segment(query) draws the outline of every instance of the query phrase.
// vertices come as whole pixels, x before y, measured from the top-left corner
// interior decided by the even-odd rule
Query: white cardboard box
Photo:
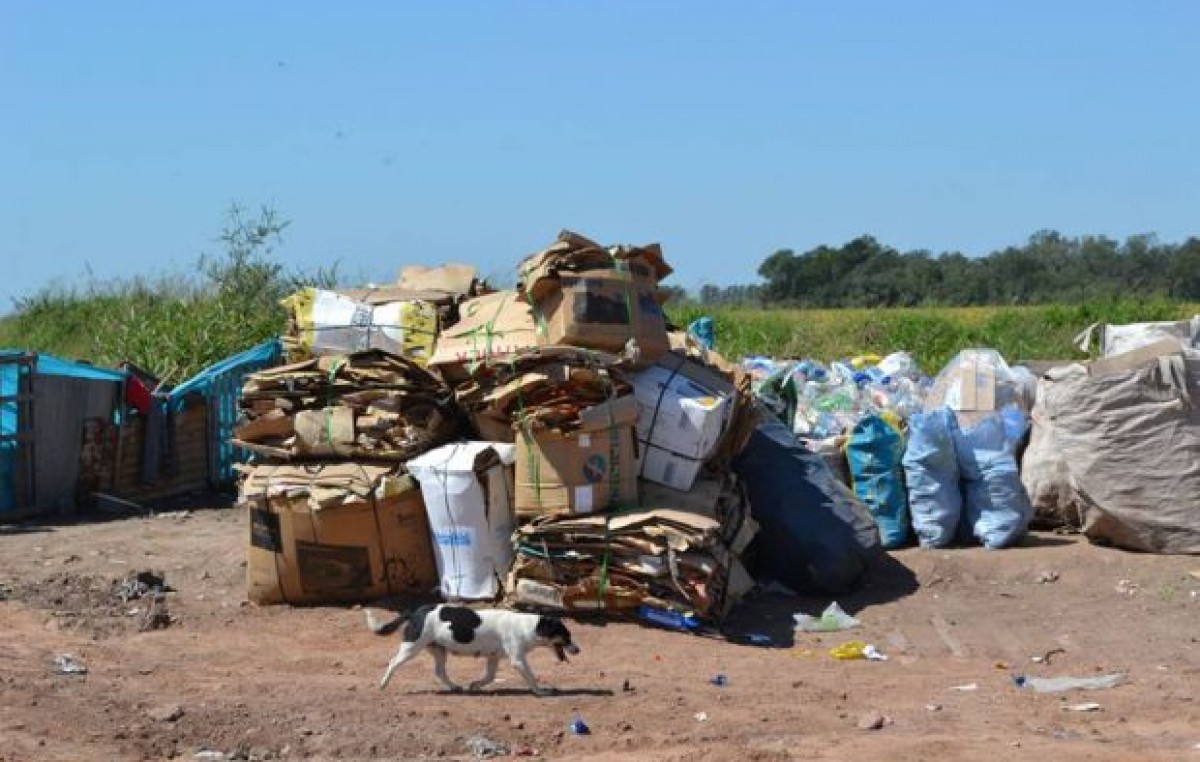
[[[639,474],[642,478],[683,491],[690,490],[704,461],[713,453],[726,429],[731,409],[732,384],[721,375],[679,354],[667,353],[655,366],[629,376],[639,407],[637,434],[639,442]]]
[[[408,462],[407,468],[420,484],[429,522],[442,595],[448,600],[478,600],[495,598],[501,593],[501,583],[513,560],[511,537],[516,525],[512,501],[515,446],[511,444],[484,442],[446,444]]]

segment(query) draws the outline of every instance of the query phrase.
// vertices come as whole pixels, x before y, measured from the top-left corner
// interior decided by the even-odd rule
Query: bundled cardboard
[[[287,313],[287,324],[281,340],[289,357],[294,359],[379,348],[405,357],[424,365],[432,355],[438,328],[438,310],[433,303],[416,299],[396,299],[361,301],[346,293],[305,287],[282,301]]]
[[[453,437],[457,429],[451,391],[435,376],[410,360],[379,349],[346,355],[316,358],[251,374],[244,383],[240,403],[244,421],[234,430],[234,443],[275,460],[349,458],[403,461]]]
[[[637,419],[637,404],[633,396],[623,396],[580,410],[578,425],[568,433],[558,429],[523,426],[518,437],[516,464],[516,510],[520,518],[561,512],[586,513],[637,502],[638,494],[634,445],[634,425]]]
[[[502,580],[512,561],[511,533],[515,524],[512,506],[512,482],[513,444],[468,442],[445,445],[408,462],[408,469],[418,479],[428,512],[442,596],[449,600],[495,599],[502,592]]]
[[[616,356],[570,347],[548,347],[522,351],[513,355],[509,360],[479,368],[472,378],[456,387],[456,398],[485,440],[515,442],[514,429],[521,427],[555,428],[564,432],[579,428],[583,409],[629,393],[631,388],[616,365]]]
[[[672,508],[712,519],[720,523],[722,540],[734,554],[740,555],[757,534],[759,527],[750,514],[750,507],[744,486],[735,474],[727,471],[702,474],[688,491],[681,491],[645,480],[641,481],[641,505],[646,508]]]
[[[592,241],[569,231],[563,231],[549,247],[525,259],[520,266],[520,291],[533,306],[547,344],[567,344],[616,352],[630,351],[632,342],[637,351],[631,353],[637,361],[650,362],[670,348],[657,283],[672,272],[657,243],[641,247],[616,246],[605,249]]]
[[[600,611],[612,615],[632,615],[640,604],[692,613],[701,619],[719,620],[737,598],[748,589],[748,579],[737,560],[722,541],[719,521],[692,513],[670,509],[636,510],[610,515],[544,516],[517,530],[514,539],[518,553],[509,577],[509,602],[522,607],[579,612]]]
[[[538,346],[540,340],[530,304],[514,291],[500,291],[463,302],[459,307],[459,320],[454,326],[444,329],[430,363],[449,381],[457,382],[464,380],[481,367],[504,362],[518,352]]]
[[[412,479],[399,473],[396,467],[362,464],[311,464],[303,467],[268,465],[246,467],[240,500],[249,510],[250,525],[247,567],[248,599],[258,603],[310,603],[366,601],[397,594],[428,595],[437,585],[428,525],[420,491]]]
[[[662,356],[655,365],[643,371],[629,375],[640,409],[637,425],[640,455],[638,473],[642,478],[683,491],[690,489],[704,463],[715,451],[729,423],[734,403],[734,386],[726,377],[683,355],[671,352]]]

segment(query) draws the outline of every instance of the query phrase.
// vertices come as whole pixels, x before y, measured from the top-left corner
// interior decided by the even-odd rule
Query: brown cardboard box
[[[515,467],[515,506],[519,518],[556,513],[585,513],[603,510],[611,505],[636,503],[638,495],[634,430],[638,409],[635,397],[626,396],[582,411],[580,430],[567,434],[548,429],[519,431],[516,442],[517,452]]]
[[[640,355],[639,364],[650,364],[670,349],[666,329],[666,320],[657,295],[657,288],[653,279],[637,277],[618,269],[586,271],[561,277],[559,287],[537,304],[538,315],[545,321],[547,344],[564,344],[621,353],[631,339],[636,341]]]
[[[391,467],[367,464],[344,463],[302,467],[262,465],[251,467],[242,488],[242,500],[250,513],[250,533],[247,560],[248,599],[260,604],[368,601],[396,594],[427,595],[438,586],[429,529],[421,493],[414,480]]]
[[[512,290],[497,292],[463,302],[459,307],[460,321],[442,332],[429,365],[437,368],[448,381],[455,382],[463,380],[469,376],[474,365],[483,362],[503,361],[519,351],[540,345],[538,331],[530,305]]]

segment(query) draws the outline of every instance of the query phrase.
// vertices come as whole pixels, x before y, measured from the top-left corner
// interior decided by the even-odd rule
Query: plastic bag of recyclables
[[[1025,533],[1034,512],[1019,476],[1016,451],[1028,430],[1031,377],[1023,368],[1011,369],[998,352],[990,349],[967,349],[955,356],[936,378],[925,403],[925,411],[912,417],[909,442],[904,461],[914,530],[922,547],[941,547],[973,536],[989,548],[1002,548],[1017,542]]]
[[[928,383],[909,353],[901,351],[886,356],[864,355],[834,362],[827,366],[812,359],[794,361],[757,357],[744,358],[742,368],[753,378],[755,395],[799,436],[816,441],[849,434],[861,418],[868,413],[891,413],[899,423],[921,409],[922,394]]]

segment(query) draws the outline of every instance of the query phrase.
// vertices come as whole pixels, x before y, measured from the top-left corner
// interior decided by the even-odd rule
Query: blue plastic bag
[[[955,540],[962,514],[962,495],[959,485],[959,472],[954,440],[957,423],[954,412],[948,408],[942,407],[926,413],[916,413],[910,417],[907,449],[903,457],[913,529],[921,546],[927,548],[942,548],[951,545]]]
[[[687,328],[687,332],[696,339],[699,344],[706,350],[713,350],[715,347],[715,341],[714,322],[712,317],[704,316],[693,321]]]
[[[908,537],[909,519],[902,461],[905,453],[904,436],[898,429],[876,414],[863,416],[855,426],[846,445],[846,455],[854,491],[871,513],[878,527],[882,544],[885,549],[894,549],[904,545]]]
[[[1029,424],[1025,416],[1016,406],[1007,406],[999,412],[989,415],[969,428],[958,428],[955,441],[960,476],[963,481],[964,497],[963,519],[976,537],[988,548],[1002,548],[1017,542],[1025,533],[1033,514],[1033,509],[1020,478],[1015,452]]]
[[[757,427],[733,468],[746,485],[752,515],[762,528],[746,553],[754,577],[773,577],[797,592],[839,595],[849,592],[881,551],[878,533],[869,513],[846,486],[836,480],[821,457],[803,447],[785,424],[772,420]]]

